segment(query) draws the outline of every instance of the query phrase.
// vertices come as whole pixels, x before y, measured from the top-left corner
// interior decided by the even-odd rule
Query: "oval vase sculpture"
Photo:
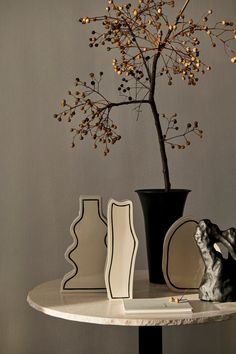
[[[180,189],[173,189],[167,192],[162,189],[145,189],[141,190],[136,190],[140,200],[144,217],[146,239],[147,255],[148,261],[149,279],[151,283],[165,284],[165,280],[162,271],[162,264],[163,244],[166,233],[172,224],[183,215],[183,212],[187,196],[190,190]]]
[[[187,291],[194,292],[198,291],[204,272],[205,266],[198,248],[195,241],[194,237],[199,220],[198,222],[193,216],[184,216],[177,220],[169,229],[166,234],[163,245],[163,259],[162,268],[164,277],[167,285],[172,291],[187,292]]]
[[[107,258],[105,272],[105,281],[109,300],[127,298],[129,299],[133,297],[133,282],[135,263],[138,246],[138,240],[134,230],[133,221],[133,206],[132,202],[128,200],[120,202],[111,199],[108,204],[107,220],[108,224],[107,249]]]
[[[102,213],[101,202],[101,196],[80,196],[79,201],[79,216],[71,223],[70,232],[73,238],[73,243],[67,250],[65,254],[66,260],[73,265],[73,270],[65,275],[60,286],[62,291],[92,291],[105,291],[104,269],[106,258],[106,243],[107,229],[106,220]]]

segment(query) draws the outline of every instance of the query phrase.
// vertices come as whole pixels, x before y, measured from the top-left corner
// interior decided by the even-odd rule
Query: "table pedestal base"
[[[156,326],[140,326],[139,329],[139,354],[162,354],[162,327]]]

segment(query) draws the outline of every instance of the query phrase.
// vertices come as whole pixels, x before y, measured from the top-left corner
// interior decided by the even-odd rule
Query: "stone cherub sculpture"
[[[201,300],[225,302],[230,301],[236,301],[236,228],[231,228],[225,231],[220,230],[216,224],[212,224],[210,220],[205,219],[200,221],[198,225],[194,236],[201,253],[205,266],[205,271],[199,290],[199,296]],[[221,253],[214,248],[215,243],[222,243],[227,249],[229,254],[227,259],[224,259]]]

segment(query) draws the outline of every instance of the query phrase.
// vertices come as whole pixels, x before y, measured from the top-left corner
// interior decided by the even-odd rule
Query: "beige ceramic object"
[[[80,196],[79,203],[79,215],[73,222],[71,225],[70,230],[73,240],[72,245],[66,250],[65,257],[68,262],[72,264],[73,270],[65,275],[61,283],[61,291],[89,291],[93,290],[101,291],[105,291],[104,269],[106,258],[106,237],[107,231],[106,220],[102,213],[101,202],[101,196]]]
[[[199,251],[195,241],[194,236],[198,222],[195,218],[188,216],[179,219],[172,225],[166,234],[163,246],[163,261],[162,265],[163,273],[167,286],[174,291],[195,291],[199,288],[204,272],[205,267]]]
[[[108,204],[107,220],[108,224],[107,249],[107,257],[105,273],[105,279],[108,297],[111,300],[125,298],[133,298],[133,280],[136,256],[138,245],[138,240],[134,230],[133,221],[133,206],[132,202],[128,200],[120,202],[111,199]]]

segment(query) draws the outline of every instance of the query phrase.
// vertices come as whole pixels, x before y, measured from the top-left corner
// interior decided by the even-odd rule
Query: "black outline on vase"
[[[134,229],[132,220],[133,214],[133,212],[131,216],[131,210],[132,202],[130,201],[123,201],[119,203],[128,203],[123,205],[117,204],[119,202],[115,200],[111,202],[110,212],[108,218],[110,215],[111,219],[110,221],[111,227],[111,236],[112,244],[110,262],[109,268],[107,272],[107,278],[110,296],[111,296],[111,299],[129,299],[131,296],[130,292],[131,288],[131,276],[132,268],[134,268],[134,265],[136,257],[138,245],[138,240]],[[113,208],[114,206],[122,208],[123,207],[127,207],[128,205],[129,221],[129,227],[131,232],[132,238],[134,242],[133,247],[131,259],[129,271],[128,292],[128,296],[113,296],[111,285],[110,276],[112,267],[114,251],[114,235],[113,214]]]
[[[65,275],[63,278],[62,283],[62,291],[74,291],[78,290],[82,291],[97,290],[106,290],[106,288],[104,287],[100,288],[88,287],[90,288],[81,287],[83,288],[78,287],[68,288],[66,286],[67,283],[77,275],[79,274],[79,268],[77,264],[71,257],[71,255],[77,248],[79,244],[79,241],[78,236],[75,231],[75,229],[79,222],[83,219],[84,213],[84,202],[87,201],[96,201],[97,203],[98,214],[100,219],[105,225],[107,227],[106,219],[102,212],[102,199],[101,197],[95,198],[84,196],[80,196],[80,201],[81,211],[79,211],[79,218],[75,223],[74,220],[71,226],[73,225],[72,231],[73,229],[73,235],[72,235],[75,242],[76,243],[71,245],[72,248],[68,251],[69,247],[67,250],[65,254],[66,256],[66,260],[70,262],[74,267],[75,272],[72,274],[73,270]],[[107,241],[106,243],[107,235],[107,231],[104,237],[104,243],[107,248]],[[65,277],[70,274],[71,273],[70,277],[64,281]]]
[[[199,288],[186,288],[178,287],[175,285],[173,283],[170,279],[169,273],[168,270],[168,264],[169,264],[168,260],[170,257],[169,258],[170,245],[173,237],[180,227],[187,223],[192,222],[196,223],[196,227],[198,224],[199,223],[195,220],[191,218],[191,219],[186,220],[182,220],[184,221],[174,230],[169,238],[168,243],[166,254],[166,276],[169,282],[173,288],[180,290],[194,290],[194,291],[198,289]],[[176,223],[178,221],[177,219]],[[199,254],[200,256],[200,253]]]

